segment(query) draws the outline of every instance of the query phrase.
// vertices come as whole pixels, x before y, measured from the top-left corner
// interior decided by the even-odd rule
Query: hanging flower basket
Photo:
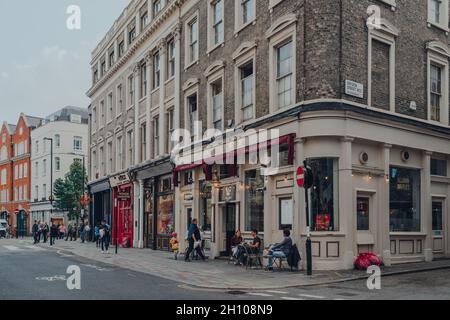
[[[381,259],[376,255],[373,253],[369,252],[367,253],[361,253],[356,259],[354,263],[354,265],[355,269],[360,270],[367,270],[370,266],[375,265],[380,267],[384,265]]]

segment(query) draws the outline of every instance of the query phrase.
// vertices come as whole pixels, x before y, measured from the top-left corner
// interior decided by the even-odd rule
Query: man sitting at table
[[[258,232],[255,228],[251,233],[253,239],[252,243],[248,244],[244,244],[249,252],[253,254],[254,254],[258,253],[261,247],[261,239],[257,236]],[[245,264],[246,262],[245,258],[246,259],[245,255],[241,255],[240,259],[241,261],[240,262],[241,264]]]
[[[283,231],[284,237],[283,241],[281,243],[277,244],[271,246],[268,253],[268,270],[273,270],[273,259],[276,258],[285,258],[289,255],[292,245],[292,240],[290,237],[290,231],[287,229]]]

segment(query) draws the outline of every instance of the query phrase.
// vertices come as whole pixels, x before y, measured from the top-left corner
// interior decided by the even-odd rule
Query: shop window
[[[390,232],[420,232],[420,170],[395,167],[390,167]]]
[[[294,209],[293,205],[293,201],[292,197],[288,197],[284,198],[280,198],[279,201],[279,208],[280,230],[288,229],[290,230],[292,229],[293,221],[293,213]]]
[[[366,197],[358,197],[357,200],[357,230],[360,231],[368,231],[369,229],[369,217],[370,199]]]
[[[313,176],[313,185],[311,189],[311,195],[310,199],[311,203],[310,207],[312,220],[311,222],[312,230],[317,231],[339,231],[338,210],[338,159],[334,158],[321,158],[319,159],[310,159],[307,164],[312,168]]]
[[[212,207],[211,202],[212,204],[212,186],[210,182],[206,181],[201,181],[200,184],[200,223],[203,228],[207,231],[211,231],[211,225]]]
[[[160,235],[170,235],[174,230],[174,195],[172,189],[172,182],[170,177],[166,177],[168,178],[163,178],[159,181],[159,185],[158,189],[159,191],[157,199],[158,203],[157,221],[158,233]]]
[[[432,204],[432,227],[433,235],[437,236],[441,236],[442,235],[443,225],[443,202],[441,201],[433,201]]]
[[[437,159],[433,159],[432,157],[431,162],[431,175],[442,176],[446,177],[447,175],[447,161],[445,160]]]
[[[250,231],[255,229],[259,231],[264,231],[264,177],[260,175],[260,170],[250,170],[245,173],[245,221],[246,231]]]

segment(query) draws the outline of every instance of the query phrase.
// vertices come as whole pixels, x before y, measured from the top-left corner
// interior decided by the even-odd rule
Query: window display
[[[250,231],[254,229],[260,231],[264,231],[264,177],[260,175],[260,170],[253,170],[245,172],[245,203],[246,231]]]

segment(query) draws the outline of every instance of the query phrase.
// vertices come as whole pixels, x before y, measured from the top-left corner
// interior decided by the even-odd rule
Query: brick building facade
[[[31,131],[39,125],[42,119],[21,114],[16,125],[10,125],[4,122],[1,131],[0,151],[1,150],[0,170],[1,174],[0,192],[1,196],[0,203],[0,213],[2,217],[8,220],[11,226],[16,230],[18,236],[26,236],[30,231],[30,195],[31,177],[30,173]]]

